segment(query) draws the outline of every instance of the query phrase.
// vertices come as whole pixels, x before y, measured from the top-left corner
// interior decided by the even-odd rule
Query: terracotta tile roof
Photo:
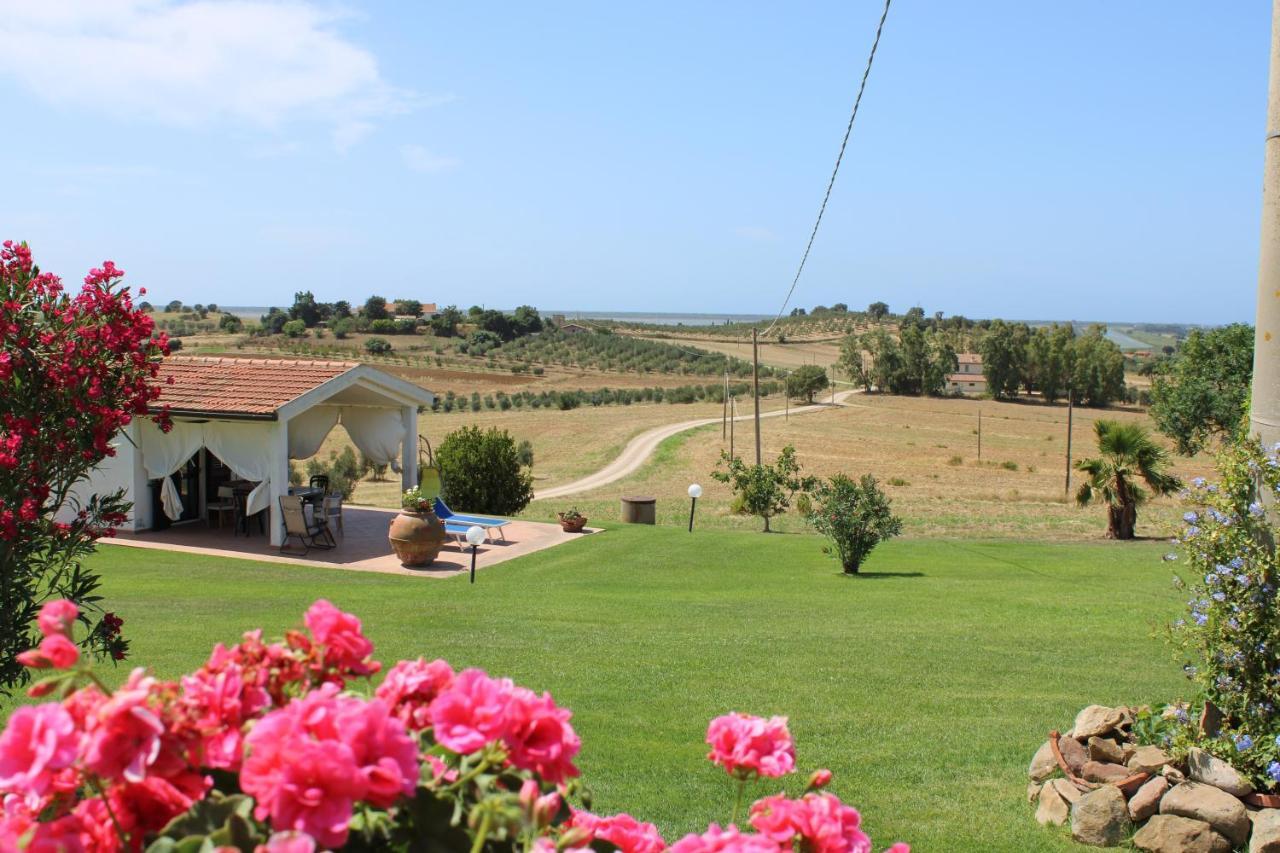
[[[358,366],[356,362],[219,357],[170,356],[162,362],[159,373],[162,391],[158,404],[170,406],[171,410],[179,412],[271,416],[280,407],[316,387]]]
[[[971,383],[980,383],[985,384],[986,381],[984,375],[980,374],[953,373],[947,376],[948,381],[958,383],[970,382]]]
[[[966,363],[975,364],[982,364],[982,358],[980,354],[974,353],[958,353],[957,358],[958,362],[962,364]]]

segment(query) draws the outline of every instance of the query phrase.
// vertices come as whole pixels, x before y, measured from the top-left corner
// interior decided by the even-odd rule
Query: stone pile
[[[1130,842],[1135,849],[1152,853],[1226,853],[1244,849],[1252,853],[1280,853],[1280,808],[1266,807],[1279,804],[1276,798],[1255,793],[1249,780],[1225,762],[1201,750],[1192,748],[1183,766],[1176,765],[1159,747],[1137,744],[1132,732],[1133,710],[1092,705],[1079,712],[1071,731],[1059,736],[1055,731],[1036,753],[1029,767],[1028,799],[1036,805],[1036,819],[1040,824],[1069,825],[1077,843],[1109,848]]]

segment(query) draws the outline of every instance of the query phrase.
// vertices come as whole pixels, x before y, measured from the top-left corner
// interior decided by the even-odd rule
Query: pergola
[[[168,405],[174,428],[165,434],[148,419],[137,419],[115,445],[117,450],[77,491],[82,500],[90,494],[124,488],[135,505],[129,524],[135,530],[152,528],[156,509],[150,499],[150,482],[160,480],[162,512],[173,520],[191,514],[173,477],[198,453],[210,451],[241,479],[256,484],[247,497],[246,513],[253,514],[270,508],[270,542],[280,545],[284,534],[279,500],[288,494],[290,460],[313,457],[331,430],[340,422],[362,454],[373,462],[399,469],[403,489],[417,484],[418,411],[434,402],[431,392],[382,370],[352,362],[246,358],[173,356],[164,360],[159,377],[164,386],[159,404]],[[202,486],[184,499],[199,501],[201,513],[207,492]]]

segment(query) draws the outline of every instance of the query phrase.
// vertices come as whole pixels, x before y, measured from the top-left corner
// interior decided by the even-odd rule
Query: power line
[[[795,276],[782,305],[772,323],[764,332],[766,336],[772,331],[786,310],[801,275],[814,242],[837,176],[866,86],[890,6],[892,0],[886,0],[877,28],[865,69],[831,176],[813,228]]]

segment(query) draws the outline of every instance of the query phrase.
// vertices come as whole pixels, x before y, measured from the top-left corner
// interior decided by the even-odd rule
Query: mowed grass
[[[439,581],[191,556],[104,545],[90,562],[103,575],[108,607],[123,615],[136,660],[171,678],[200,664],[215,641],[233,641],[248,627],[279,636],[319,596],[361,615],[383,661],[426,655],[512,677],[571,708],[584,744],[580,762],[601,811],[627,810],[656,821],[669,839],[729,817],[731,780],[704,760],[706,722],[729,710],[789,715],[803,774],[758,789],[800,791],[806,772],[824,765],[836,772],[835,792],[862,810],[879,849],[900,838],[919,851],[1061,851],[1074,849],[1063,831],[1039,829],[1025,800],[1027,762],[1050,728],[1067,726],[1083,704],[1172,700],[1184,688],[1179,670],[1154,630],[1174,615],[1178,602],[1156,543],[1043,544],[898,539],[876,551],[861,578],[843,577],[813,537],[626,526],[481,571],[474,587],[461,578]]]
[[[873,473],[891,498],[909,536],[1096,540],[1105,533],[1105,514],[1101,507],[1078,508],[1073,497],[1082,475],[1073,471],[1071,497],[1065,491],[1067,408],[1063,405],[999,403],[988,400],[915,398],[856,394],[844,406],[798,417],[765,419],[761,422],[763,457],[771,462],[786,444],[794,445],[804,473],[825,477],[841,472],[854,476]],[[705,488],[698,507],[698,525],[728,529],[759,529],[760,519],[730,513],[732,494],[728,486],[711,480],[722,450],[729,448],[718,424],[670,439],[644,468],[625,479],[587,493],[553,501],[535,501],[525,513],[539,519],[571,502],[595,521],[619,520],[621,494],[656,495],[660,523],[687,524],[689,483],[698,482]],[[1092,422],[1101,417],[1151,424],[1149,417],[1139,410],[1074,409],[1072,460],[1097,454]],[[1139,511],[1138,535],[1164,539],[1176,531],[1182,510],[1176,497],[1154,500]],[[1211,458],[1205,455],[1190,459],[1171,455],[1170,466],[1179,477],[1212,476]],[[750,421],[736,424],[735,452],[750,462],[754,457],[754,437]],[[775,520],[777,530],[804,531],[804,521],[794,511]],[[982,457],[978,458],[978,414],[982,416]],[[511,424],[512,433],[519,435],[519,420]]]

